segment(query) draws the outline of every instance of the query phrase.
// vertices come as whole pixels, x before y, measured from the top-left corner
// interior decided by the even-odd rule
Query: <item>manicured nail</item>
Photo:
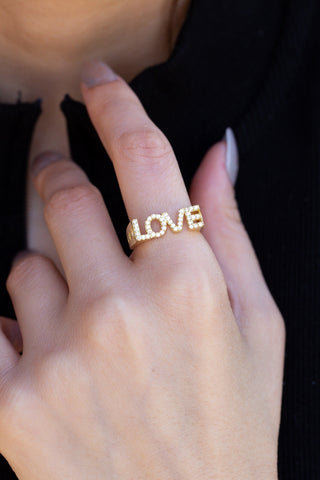
[[[225,134],[224,140],[225,140],[227,145],[226,158],[226,169],[228,173],[231,182],[234,186],[237,179],[239,167],[239,158],[237,144],[235,136],[233,131],[231,128],[227,128]]]
[[[34,178],[35,177],[39,174],[42,169],[51,163],[63,157],[64,156],[60,154],[52,151],[47,151],[39,154],[33,159],[31,166],[31,174]]]
[[[101,61],[88,61],[83,65],[81,75],[82,82],[89,88],[93,87],[113,81],[119,78],[111,68],[107,65]]]

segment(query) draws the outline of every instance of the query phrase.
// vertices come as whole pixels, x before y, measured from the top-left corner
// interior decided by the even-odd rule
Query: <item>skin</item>
[[[88,62],[84,68],[81,92],[92,121],[113,162],[129,218],[138,218],[140,225],[150,213],[167,211],[173,219],[180,207],[200,203],[206,224],[202,234],[186,229],[175,235],[169,230],[164,237],[137,246],[129,259],[124,255],[100,193],[89,181],[85,173],[62,152],[42,158],[52,160],[32,177],[34,189],[43,203],[44,219],[56,247],[63,274],[49,257],[40,253],[28,253],[14,263],[7,281],[7,288],[14,306],[22,336],[23,356],[18,355],[12,343],[19,344],[19,333],[10,319],[0,318],[0,449],[21,479],[32,480],[47,478],[179,479],[212,478],[216,480],[276,479],[285,333],[283,319],[265,283],[255,254],[241,220],[225,164],[226,144],[221,141],[208,152],[194,177],[190,192],[186,191],[176,159],[168,141],[147,116],[139,101],[122,78],[116,77],[104,64]]]
[[[83,101],[79,81],[80,71],[84,62],[95,59],[107,61],[124,79],[129,80],[147,67],[166,60],[170,54],[188,11],[190,0],[111,0],[83,0],[79,2],[75,0],[18,0],[13,2],[9,0],[0,0],[0,101],[13,103],[17,100],[19,91],[23,101],[33,101],[41,96],[43,111],[35,129],[28,159],[29,166],[37,154],[45,150],[56,149],[69,157],[70,153],[65,120],[59,105],[65,94],[69,93],[76,100]],[[60,261],[42,214],[43,206],[28,175],[26,201],[27,239],[29,248],[40,252],[52,259],[61,270]]]

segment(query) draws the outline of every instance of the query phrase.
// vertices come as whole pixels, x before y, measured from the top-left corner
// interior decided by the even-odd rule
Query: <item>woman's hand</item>
[[[240,219],[225,166],[225,143],[221,142],[208,153],[195,177],[190,193],[192,202],[200,204],[206,224],[202,234],[184,228],[178,235],[168,231],[164,237],[138,245],[129,259],[122,251],[101,195],[78,166],[68,159],[46,155],[47,165],[37,165],[33,183],[44,202],[45,218],[65,272],[65,279],[48,258],[31,252],[15,262],[6,282],[23,336],[23,356],[17,354],[5,334],[0,334],[0,449],[20,479],[161,479],[270,480],[276,478],[277,449],[281,396],[284,344],[283,320],[265,284],[253,251]],[[138,218],[140,225],[151,214],[167,211],[175,221],[178,209],[191,204],[175,158],[168,141],[147,117],[140,103],[126,83],[100,64],[87,65],[82,91],[90,116],[114,164],[129,218]]]

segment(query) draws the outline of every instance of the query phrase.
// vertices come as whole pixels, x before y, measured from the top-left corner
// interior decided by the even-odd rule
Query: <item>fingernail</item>
[[[239,167],[239,160],[238,149],[236,139],[233,131],[231,128],[227,128],[225,134],[224,139],[227,145],[226,156],[226,169],[232,184],[235,185],[237,179]]]
[[[13,259],[11,263],[11,267],[12,267],[20,260],[24,257],[31,253],[30,252],[29,250],[23,250],[19,252],[13,257]]]
[[[60,159],[64,156],[60,154],[52,151],[47,151],[39,154],[33,159],[31,166],[31,174],[34,178],[35,177],[39,174],[42,169],[51,163]]]
[[[82,82],[89,88],[110,82],[115,80],[119,78],[111,68],[107,65],[101,61],[88,61],[83,65],[81,75]]]

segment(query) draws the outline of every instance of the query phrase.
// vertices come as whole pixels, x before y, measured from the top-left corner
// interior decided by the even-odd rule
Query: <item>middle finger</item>
[[[70,290],[74,286],[82,291],[87,290],[89,285],[99,294],[100,286],[103,290],[107,283],[111,284],[115,277],[114,273],[127,263],[127,259],[122,250],[101,194],[90,182],[84,171],[75,163],[69,159],[47,152],[34,159],[32,176],[34,184],[44,203],[44,215],[51,235],[54,242],[65,273]]]

